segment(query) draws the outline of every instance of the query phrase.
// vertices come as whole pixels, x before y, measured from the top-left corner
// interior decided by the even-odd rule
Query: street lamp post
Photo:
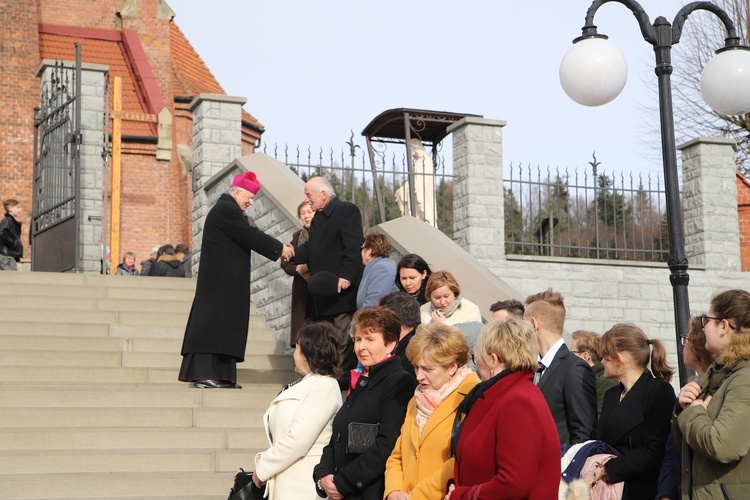
[[[687,332],[690,318],[688,291],[688,261],[685,251],[683,222],[679,190],[671,88],[671,48],[679,42],[684,23],[690,14],[697,10],[706,10],[716,15],[725,26],[727,34],[724,47],[716,51],[717,56],[705,66],[701,80],[701,91],[706,102],[715,110],[726,115],[737,115],[750,111],[750,48],[741,44],[734,25],[727,13],[711,2],[703,1],[693,2],[680,9],[672,26],[664,17],[657,17],[652,25],[642,6],[634,0],[594,0],[587,13],[581,36],[573,41],[574,45],[564,57],[560,67],[560,80],[566,94],[578,103],[590,106],[602,105],[614,99],[624,87],[627,75],[626,63],[619,50],[607,40],[607,36],[598,33],[594,21],[595,14],[603,4],[613,1],[626,6],[636,18],[644,39],[654,47],[658,85],[663,166],[665,175],[666,205],[669,245],[668,265],[673,293],[675,328],[680,385],[687,383],[687,374],[682,355],[680,336]]]

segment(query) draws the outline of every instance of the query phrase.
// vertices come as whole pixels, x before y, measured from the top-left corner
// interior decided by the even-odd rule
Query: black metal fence
[[[284,146],[264,144],[262,152],[269,155],[286,164],[305,181],[314,176],[323,176],[330,180],[338,196],[342,199],[357,204],[362,212],[364,228],[368,228],[383,222],[400,217],[408,212],[408,200],[404,201],[403,186],[408,178],[405,149],[397,147],[376,151],[376,174],[374,174],[363,147],[354,143],[353,134],[350,141],[344,143],[348,146],[339,150],[285,145]],[[423,183],[422,190],[433,191],[436,213],[436,226],[452,239],[453,233],[453,175],[446,167],[445,158],[437,151],[434,172],[418,176],[417,182]],[[374,182],[378,182],[385,207],[385,221],[381,220],[377,204]]]
[[[665,200],[663,180],[657,175],[615,174],[599,171],[595,157],[590,170],[582,172],[511,164],[504,172],[504,194],[505,248],[506,254],[666,262],[668,256]],[[392,220],[409,212],[403,198],[404,184],[408,178],[405,151],[399,147],[376,149],[375,175],[363,147],[355,144],[353,136],[341,150],[294,146],[264,145],[263,152],[285,163],[304,180],[320,175],[330,180],[338,196],[360,206],[365,229],[381,223],[376,197],[375,182],[379,184],[385,207],[385,220]],[[438,152],[432,155],[435,164],[434,173],[422,176],[416,181],[425,183],[421,189],[434,191],[437,227],[449,237],[453,238],[453,174],[451,166],[446,167],[445,157]]]
[[[659,176],[636,174],[609,174],[598,171],[595,157],[591,173],[517,165],[511,165],[505,173],[504,188],[505,232],[505,254],[535,255],[605,259],[654,261],[667,261],[668,253],[664,185]]]

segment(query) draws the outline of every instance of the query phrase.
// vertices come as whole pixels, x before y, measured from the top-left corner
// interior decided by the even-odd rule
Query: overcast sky
[[[378,0],[259,1],[255,0],[170,0],[176,21],[228,94],[248,98],[245,108],[265,125],[264,142],[341,149],[353,130],[357,144],[365,145],[361,132],[373,118],[386,109],[405,107],[484,115],[488,119],[504,120],[504,166],[519,163],[564,168],[587,168],[594,149],[604,171],[661,173],[657,112],[643,109],[657,104],[654,50],[643,39],[636,21],[628,9],[614,1],[600,8],[594,22],[621,49],[628,63],[628,83],[618,98],[607,105],[592,109],[574,103],[563,93],[558,76],[560,60],[580,33],[590,0],[464,0]],[[652,21],[659,15],[672,21],[683,2],[675,0],[641,0]],[[684,71],[675,57],[675,72]]]

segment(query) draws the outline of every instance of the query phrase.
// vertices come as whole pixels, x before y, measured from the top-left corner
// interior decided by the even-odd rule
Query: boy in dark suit
[[[533,379],[544,395],[556,424],[563,453],[572,445],[594,438],[597,412],[595,382],[592,370],[587,363],[569,351],[562,338],[566,311],[562,295],[549,289],[543,292],[527,297],[524,319],[532,323],[537,336],[539,347],[540,369]]]

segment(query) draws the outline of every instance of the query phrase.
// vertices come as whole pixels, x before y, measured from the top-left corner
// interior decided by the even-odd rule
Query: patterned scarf
[[[303,227],[301,230],[298,240],[297,245],[301,245],[305,243],[309,240],[309,230]]]
[[[415,390],[415,404],[417,412],[416,417],[420,438],[424,426],[434,412],[444,400],[448,396],[459,387],[466,377],[474,371],[464,365],[438,390],[423,388],[419,385]]]

